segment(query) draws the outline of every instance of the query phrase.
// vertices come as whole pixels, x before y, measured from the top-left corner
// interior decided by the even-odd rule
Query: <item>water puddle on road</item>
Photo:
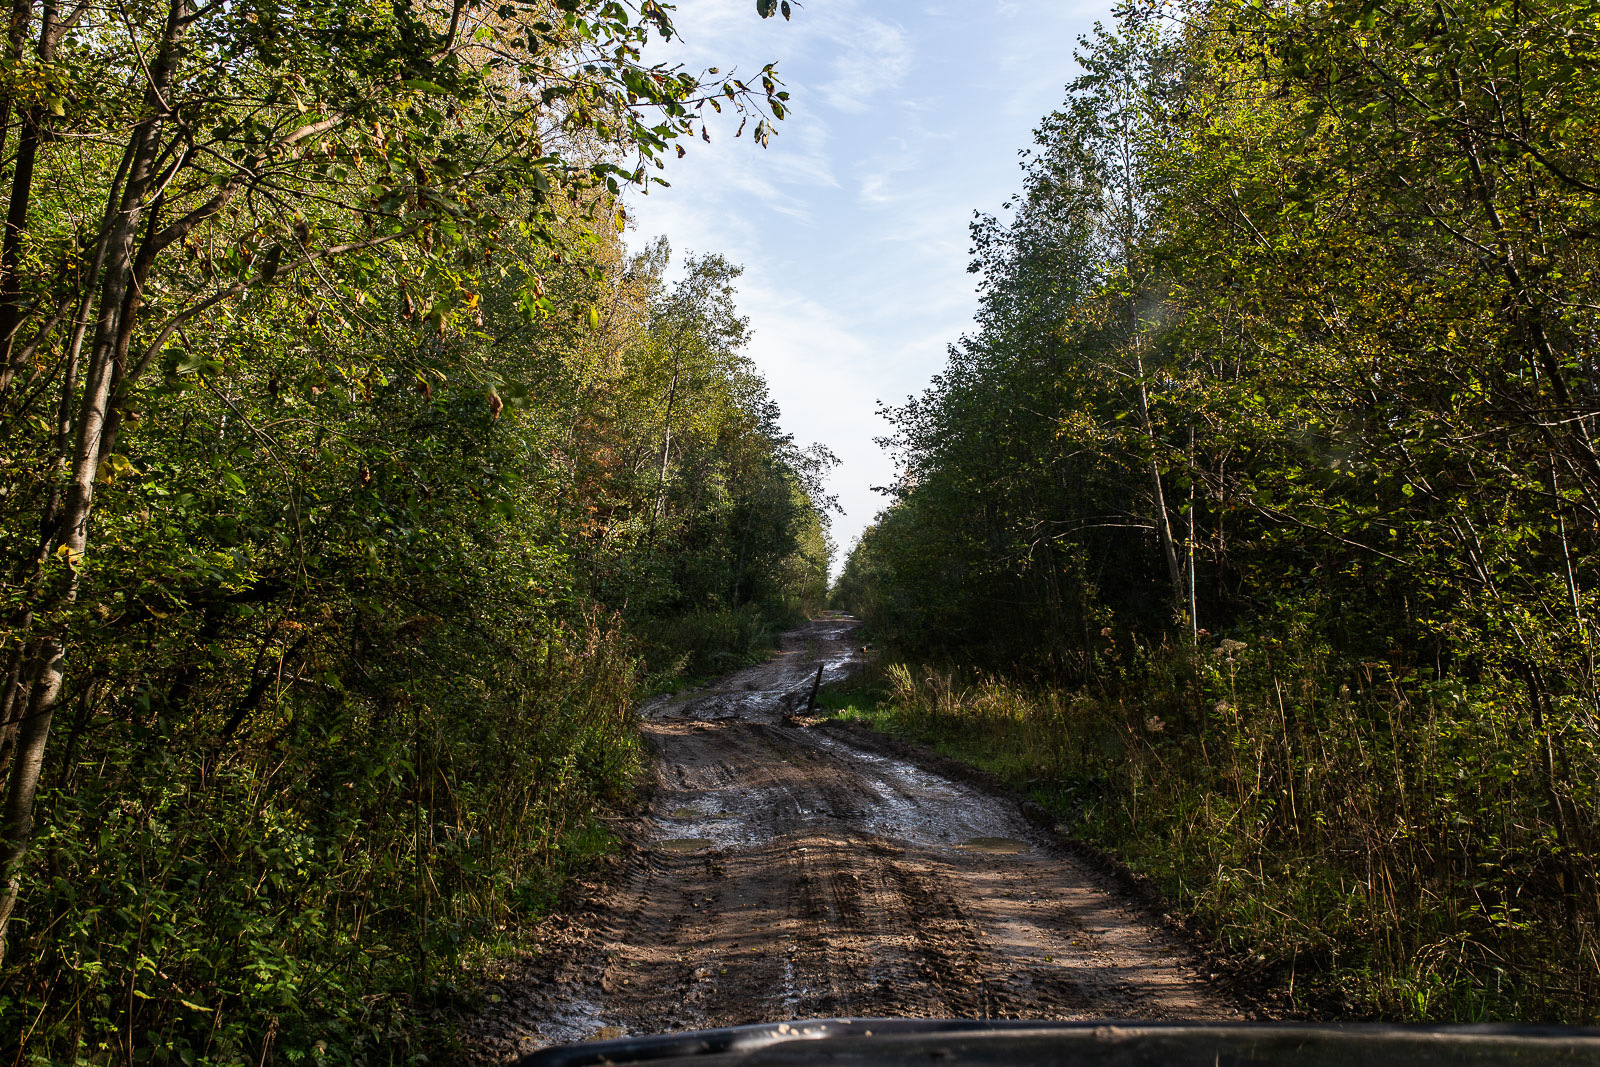
[[[775,722],[806,705],[821,659],[823,685],[847,677],[861,660],[862,651],[847,640],[856,623],[851,619],[817,620],[802,633],[796,632],[782,637],[783,648],[770,658],[702,687],[658,695],[640,706],[639,713],[646,721],[715,723],[740,722]]]
[[[549,1018],[540,1021],[537,1032],[549,1045],[560,1045],[595,1039],[596,1035],[612,1030],[617,1031],[616,1037],[627,1036],[622,1028],[606,1023],[600,1006],[580,993],[569,993],[566,998],[552,1005]]]
[[[859,804],[840,804],[836,809],[850,819],[858,809],[860,823],[866,830],[886,840],[993,855],[1011,855],[1030,851],[1029,830],[1014,808],[977,790],[899,758],[880,754],[836,736],[816,731],[804,740],[849,765],[847,773],[856,779],[861,792]]]
[[[657,841],[655,845],[665,851],[679,853],[691,853],[712,847],[714,843],[711,838],[670,838]]]
[[[1001,837],[976,837],[968,840],[957,846],[960,850],[977,853],[1001,855],[1012,855],[1027,851],[1030,847],[1027,843],[1013,838]]]

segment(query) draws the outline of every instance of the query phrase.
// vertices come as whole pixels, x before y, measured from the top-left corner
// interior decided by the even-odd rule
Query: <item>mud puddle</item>
[[[603,1028],[633,1034],[837,1015],[1073,1019],[1113,1018],[1236,1019],[1238,1012],[1211,990],[1185,951],[1090,870],[1037,831],[1011,801],[864,747],[830,730],[785,724],[804,705],[820,663],[825,681],[846,677],[857,661],[850,619],[834,615],[787,634],[776,657],[697,691],[654,700],[642,708],[647,736],[660,758],[660,779],[641,847],[609,884],[595,888],[581,910],[551,924],[540,954],[501,984],[500,999],[467,1026],[468,1043],[481,1063],[505,1062],[542,1045],[582,1039]]]

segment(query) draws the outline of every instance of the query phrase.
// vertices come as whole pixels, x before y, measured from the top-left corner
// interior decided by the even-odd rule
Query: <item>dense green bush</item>
[[[174,717],[135,707],[122,722],[91,718],[73,764],[44,797],[38,880],[27,886],[29,905],[4,993],[4,1014],[40,1062],[121,1059],[230,1063],[269,1055],[326,1062],[395,1062],[417,1052],[415,1017],[461,978],[460,964],[476,946],[507,941],[507,930],[550,905],[554,879],[600,845],[594,815],[625,798],[643,762],[630,712],[635,691],[625,639],[591,619],[588,631],[551,636],[542,656],[497,667],[461,659],[448,647],[428,650],[459,671],[401,692],[338,691],[337,671],[323,699],[285,701],[257,722],[249,743],[218,744],[216,713]],[[398,676],[375,660],[379,686]]]

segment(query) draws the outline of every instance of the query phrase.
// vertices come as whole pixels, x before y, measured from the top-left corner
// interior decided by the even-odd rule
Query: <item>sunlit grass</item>
[[[1043,805],[1074,837],[1109,851],[1197,924],[1249,979],[1276,991],[1285,1010],[1323,1016],[1422,1021],[1597,1021],[1594,930],[1569,921],[1567,892],[1595,893],[1594,866],[1583,866],[1588,882],[1572,885],[1573,863],[1557,847],[1544,803],[1527,780],[1528,731],[1506,693],[1400,685],[1369,673],[1354,686],[1309,672],[1284,678],[1272,672],[1265,657],[1236,644],[1224,654],[1168,652],[1129,665],[1121,684],[1068,692],[918,665],[891,662],[871,678],[825,691],[820,702],[840,719],[857,721],[986,770]]]

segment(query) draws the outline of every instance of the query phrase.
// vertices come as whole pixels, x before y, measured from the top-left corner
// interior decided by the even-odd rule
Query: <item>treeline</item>
[[[911,658],[958,668],[898,675],[903,725],[989,752],[1093,838],[1120,850],[1307,1007],[1408,1017],[1594,1020],[1599,997],[1600,713],[1593,630],[1600,582],[1600,308],[1593,299],[1600,254],[1600,37],[1590,7],[1563,1],[1459,6],[1346,0],[1307,6],[1218,0],[1171,15],[1128,9],[1086,41],[1065,105],[1042,123],[1010,213],[972,227],[982,311],[928,391],[889,411],[903,474],[893,503],[851,553],[836,592]]]
[[[126,1063],[418,1062],[418,1024],[447,1004],[465,964],[550,906],[567,871],[608,846],[602,815],[630,796],[644,761],[631,710],[641,693],[757,655],[775,628],[822,600],[830,548],[821,479],[833,457],[793,443],[743,350],[748,331],[733,302],[737,269],[713,254],[687,260],[669,282],[667,246],[625,251],[623,193],[722,110],[746,113],[760,141],[786,98],[768,70],[748,83],[647,65],[640,49],[672,29],[661,6],[592,2],[195,4],[188,0],[44,6],[15,4],[0,88],[7,223],[0,255],[0,840],[0,1047],[8,1061]]]

